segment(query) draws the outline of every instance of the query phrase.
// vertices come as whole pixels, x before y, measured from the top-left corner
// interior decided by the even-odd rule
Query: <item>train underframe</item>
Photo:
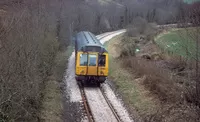
[[[75,77],[79,84],[80,82],[82,85],[89,84],[98,84],[96,85],[100,86],[100,84],[105,82],[106,78],[105,76],[77,76]]]

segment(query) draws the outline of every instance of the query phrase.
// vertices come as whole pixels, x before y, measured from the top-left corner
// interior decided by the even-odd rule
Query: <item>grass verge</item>
[[[122,37],[122,35],[118,35],[120,36],[115,37],[108,42],[105,43],[105,45],[108,51],[110,56],[109,57],[109,76],[108,78],[112,80],[116,86],[117,91],[121,94],[124,101],[126,105],[128,105],[129,110],[132,115],[133,116],[134,116],[135,121],[140,121],[142,116],[142,119],[156,111],[154,111],[154,110],[158,104],[158,103],[154,98],[153,96],[149,95],[149,91],[145,89],[145,87],[140,82],[145,79],[141,78],[136,78],[130,70],[126,69],[122,66],[123,61],[116,56],[117,49],[115,45],[119,44],[120,41]]]
[[[67,61],[73,49],[70,45],[67,50],[62,52],[58,52],[55,61],[55,65],[53,69],[52,67],[53,72],[52,77],[51,75],[48,79],[48,82],[46,83],[45,88],[43,92],[43,96],[41,112],[41,118],[40,116],[41,121],[50,122],[61,122],[62,120],[63,107],[62,98],[62,93],[60,87],[60,82],[62,82],[63,76],[67,65]]]
[[[117,37],[106,43],[106,44],[110,57],[110,73],[109,77],[115,84],[117,89],[122,96],[125,103],[128,107],[130,112],[134,117],[135,121],[156,122],[188,122],[188,121],[192,122],[196,122],[199,118],[199,116],[195,109],[195,106],[190,104],[185,101],[185,96],[187,92],[183,84],[179,81],[184,79],[181,78],[173,75],[173,74],[170,70],[166,69],[158,65],[163,65],[162,62],[157,62],[153,60],[149,60],[138,57],[131,56],[121,57],[115,57],[118,51],[120,47],[115,46],[119,44],[123,37]]]

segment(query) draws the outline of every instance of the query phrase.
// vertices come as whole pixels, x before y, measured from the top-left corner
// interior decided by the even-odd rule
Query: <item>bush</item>
[[[119,53],[120,51],[120,57],[131,56],[135,56],[136,44],[135,43],[136,39],[130,37],[126,37],[122,39],[118,47],[120,47],[119,51],[120,49]]]
[[[132,37],[136,37],[141,35],[145,35],[146,36],[148,41],[152,40],[153,39],[153,35],[156,33],[157,29],[157,25],[154,23],[149,23],[144,19],[140,17],[138,17],[134,19],[132,24],[127,26],[127,32],[128,36]]]
[[[3,17],[2,22],[3,29],[1,30],[0,43],[1,47],[0,48],[0,73],[1,71],[0,80],[0,117],[0,121],[38,121],[39,111],[42,94],[42,90],[45,84],[46,77],[51,74],[51,67],[53,66],[54,58],[57,52],[58,47],[58,43],[56,39],[56,16],[49,16],[48,10],[49,5],[45,4],[42,9],[38,7],[37,1],[26,1],[22,4],[14,4],[14,10],[9,10],[8,14]]]
[[[127,28],[127,35],[130,37],[137,37],[135,36],[139,35],[139,33],[137,29],[137,28],[134,27],[134,25],[128,25]]]
[[[133,19],[133,24],[135,28],[136,28],[138,33],[140,34],[144,34],[145,31],[148,25],[148,22],[144,19],[140,17],[135,17],[137,18]]]
[[[123,60],[123,64],[126,68],[130,68],[131,71],[135,73],[134,76],[139,77],[144,77],[140,84],[142,84],[156,97],[160,100],[161,104],[160,108],[156,108],[159,109],[145,118],[145,121],[152,122],[163,122],[167,121],[172,122],[176,121],[181,122],[185,122],[189,121],[192,122],[196,122],[200,119],[199,114],[200,110],[199,109],[196,105],[192,104],[196,100],[198,104],[198,100],[197,95],[193,94],[196,92],[190,90],[192,89],[191,88],[187,89],[179,84],[183,79],[179,78],[180,77],[175,76],[169,71],[158,66],[153,62],[142,59],[138,59],[137,57],[133,57],[131,58],[127,58]],[[190,86],[193,87],[192,83]]]

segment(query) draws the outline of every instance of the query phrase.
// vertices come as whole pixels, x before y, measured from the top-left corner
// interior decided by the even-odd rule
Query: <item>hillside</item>
[[[165,34],[159,35],[160,36],[155,39],[157,40],[155,40],[158,45],[165,50],[184,57],[186,58],[195,59],[196,53],[196,41],[195,41],[197,37],[198,33],[196,29],[197,28],[189,28],[185,29],[181,29],[175,30],[170,31]]]
[[[74,69],[75,57],[73,52],[74,44],[73,36],[80,31],[90,31],[96,35],[111,31],[114,36],[117,32],[113,33],[116,30],[127,29],[127,33],[123,36],[115,37],[110,43],[108,51],[115,57],[110,58],[111,66],[110,70],[109,83],[114,84],[113,87],[106,82],[105,84],[112,103],[116,106],[120,105],[123,109],[121,102],[131,106],[130,111],[134,111],[133,115],[140,115],[142,119],[146,121],[151,120],[157,122],[174,119],[176,115],[182,119],[181,115],[192,120],[198,119],[198,115],[200,103],[198,97],[200,93],[197,88],[200,88],[199,55],[199,47],[198,36],[199,32],[197,26],[199,26],[199,4],[186,4],[194,1],[185,0],[185,3],[181,0],[78,0],[0,0],[0,103],[0,121],[51,121],[55,122],[64,121],[77,121],[83,118],[84,114],[81,100],[74,102],[70,102],[70,91],[80,91],[76,85]],[[161,24],[167,25],[171,23],[182,23],[190,23],[194,28],[168,30]],[[115,86],[123,100],[118,100],[118,95],[115,91]],[[95,89],[97,94],[96,100],[100,99],[99,95],[103,95]],[[107,35],[106,42],[113,36]],[[72,87],[66,84],[71,83]],[[164,112],[165,117],[161,116]],[[175,110],[176,114],[172,115]],[[74,85],[77,88],[73,89]],[[178,105],[178,108],[173,106]],[[100,114],[96,113],[97,117]],[[98,101],[99,104],[104,105]]]

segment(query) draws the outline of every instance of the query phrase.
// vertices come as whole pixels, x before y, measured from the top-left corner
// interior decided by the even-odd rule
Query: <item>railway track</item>
[[[96,38],[98,38],[98,40],[100,40],[104,38],[117,32],[119,31],[115,31],[113,32],[109,32],[106,34],[102,36]]]
[[[114,32],[110,33],[109,33],[97,39],[99,39],[100,40],[114,33]]]
[[[106,102],[111,110],[113,114],[118,122],[121,122],[120,118],[114,108],[105,94],[101,86],[100,89],[100,90],[103,96],[106,101]]]
[[[86,92],[85,91],[84,85],[80,84],[78,84],[80,91],[82,99],[82,103],[84,107],[84,111],[86,115],[89,122],[95,122],[95,113],[92,113],[92,108],[91,110],[92,105],[90,105],[88,101]],[[119,116],[109,100],[104,92],[105,91],[101,88],[103,87],[96,87],[95,90],[98,91],[100,90],[99,95],[103,96],[100,98],[105,100],[105,102],[101,104],[103,104],[103,106],[108,106],[109,110],[110,108],[111,114],[113,116],[113,120],[111,121],[117,122],[121,122],[121,120]],[[114,34],[112,33],[116,33],[117,32],[113,32],[109,33],[99,37],[98,39],[100,40],[108,36]]]
[[[81,93],[82,101],[83,107],[84,105],[84,110],[89,122],[95,122],[95,119],[94,119],[92,111],[91,111],[89,103],[86,96],[88,95],[85,93],[84,86],[83,86],[79,84],[79,88]],[[98,89],[96,90],[100,89],[101,93],[107,104],[112,112],[112,113],[115,117],[117,121],[117,122],[121,122],[120,118],[115,110],[107,97],[104,92],[102,88],[100,87],[95,88]]]
[[[94,119],[92,114],[91,111],[90,107],[88,103],[84,89],[84,85],[83,87],[80,83],[79,85],[78,83],[81,95],[84,108],[85,112],[89,122],[94,122]]]

